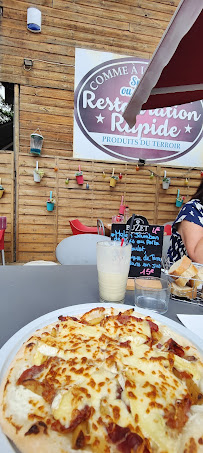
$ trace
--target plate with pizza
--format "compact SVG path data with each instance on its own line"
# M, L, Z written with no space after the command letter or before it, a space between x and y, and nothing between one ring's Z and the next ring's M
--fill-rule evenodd
M133 306L114 304L95 304L77 305L61 309L43 316L30 323L14 335L3 347L0 352L0 427L0 445L3 453L87 453L203 453L203 341L181 325L163 316L140 309L136 312Z

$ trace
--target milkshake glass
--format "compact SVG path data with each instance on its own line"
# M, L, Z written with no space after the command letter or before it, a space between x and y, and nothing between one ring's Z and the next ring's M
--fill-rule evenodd
M122 246L120 241L102 241L97 243L97 264L100 300L102 302L108 302L123 303L125 298L126 287L127 283L130 265L132 244L124 242Z

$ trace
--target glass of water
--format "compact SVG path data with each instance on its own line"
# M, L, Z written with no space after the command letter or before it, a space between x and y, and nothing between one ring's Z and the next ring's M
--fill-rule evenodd
M135 278L135 305L138 307L154 311L160 314L167 313L170 296L170 282L166 279L155 277L148 276L150 277L139 277Z

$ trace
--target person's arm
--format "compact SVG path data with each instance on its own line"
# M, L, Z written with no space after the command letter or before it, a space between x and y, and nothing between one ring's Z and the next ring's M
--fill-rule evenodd
M190 222L186 220L183 220L178 228L178 231L181 236L182 239L187 251L189 256L192 260L193 261L198 263L203 264L203 226L198 225L194 223Z

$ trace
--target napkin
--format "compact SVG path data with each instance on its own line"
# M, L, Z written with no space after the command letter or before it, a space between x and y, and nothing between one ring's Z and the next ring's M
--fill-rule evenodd
M201 338L202 340L203 338L203 315L191 315L181 314L177 314L177 316L184 325L186 327Z

